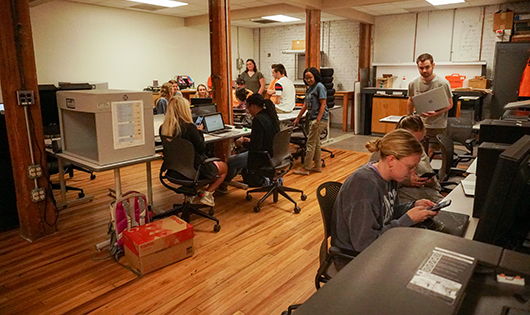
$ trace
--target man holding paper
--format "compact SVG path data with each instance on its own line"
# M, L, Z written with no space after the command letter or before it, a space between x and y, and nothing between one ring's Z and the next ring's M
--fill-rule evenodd
M408 90L409 99L407 105L407 111L410 116L420 104L416 107L414 97L426 92L442 87L446 95L448 102L443 101L443 103L439 103L438 109L419 113L424 119L426 127L426 135L424 140L428 146L429 143L435 142L436 135L442 133L446 133L448 111L453 107L451 87L449 83L445 78L435 75L433 71L435 66L432 55L425 53L419 56L416 61L420 76L415 78L409 83Z

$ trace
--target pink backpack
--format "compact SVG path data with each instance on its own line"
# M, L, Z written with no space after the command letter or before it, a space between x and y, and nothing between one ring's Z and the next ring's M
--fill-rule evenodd
M111 203L110 208L111 221L109 225L109 233L111 238L110 245L110 252L117 260L123 253L123 246L122 235L123 231L135 227L149 223L150 219L150 214L147 205L146 196L140 192L134 191L130 191L120 195L115 201Z

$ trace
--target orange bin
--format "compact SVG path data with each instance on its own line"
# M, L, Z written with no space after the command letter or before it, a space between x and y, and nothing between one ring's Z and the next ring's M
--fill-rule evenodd
M452 90L453 89L464 86L463 85L463 82L466 78L466 76L458 74L459 73L453 73L453 74L445 76L445 77L449 82Z

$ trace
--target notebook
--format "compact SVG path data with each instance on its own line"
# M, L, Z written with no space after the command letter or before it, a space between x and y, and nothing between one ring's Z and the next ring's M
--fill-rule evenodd
M448 211L440 210L439 214L435 218L430 218L414 226L417 227L436 231L457 236L462 236L465 234L469 221L469 215L453 212Z
M413 102L417 113L422 114L420 113L425 113L429 111L436 111L449 106L449 100L446 94L443 86L436 88L412 97Z
M231 128L224 125L223 118L221 113L215 113L206 115L203 116L203 120L202 122L204 127L203 131L206 133L211 134L217 134L227 132L231 130Z

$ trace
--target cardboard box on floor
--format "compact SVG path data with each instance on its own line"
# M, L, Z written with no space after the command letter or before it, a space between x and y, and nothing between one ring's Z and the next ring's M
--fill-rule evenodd
M194 235L193 226L186 222L176 216L170 217L124 231L122 235L124 246L125 256L132 268L138 270L141 274L145 274L163 267L193 255L193 239Z

